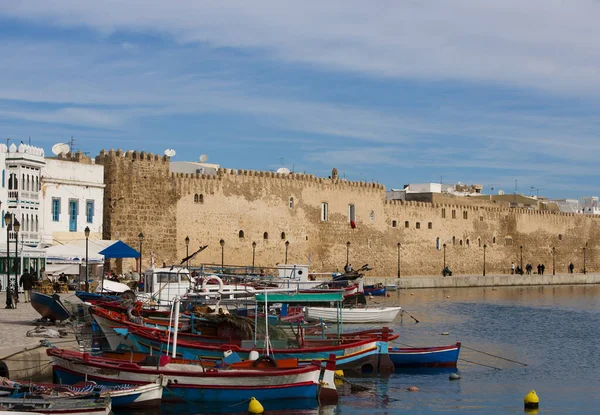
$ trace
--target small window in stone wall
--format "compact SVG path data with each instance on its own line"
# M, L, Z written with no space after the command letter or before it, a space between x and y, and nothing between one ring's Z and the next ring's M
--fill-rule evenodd
M268 232L264 232L263 237L263 239L268 240L269 238Z
M418 222L416 222L416 229L420 229L420 223Z
M198 203L202 203L200 204L204 203L204 199L203 194L200 194L198 199Z
M463 239L459 240L459 245L462 246L463 244L463 240L461 240Z
M289 200L289 208L292 209L294 205L294 201L293 197L290 197Z
M452 238L452 244L455 245L456 243L456 239L454 235Z
M392 227L395 227L393 228L397 227L397 222L398 221L394 220L392 222Z
M467 211L463 211L463 219L468 219L468 213Z
M478 238L478 246L481 247L481 240L482 239Z
M305 239L306 239L307 242L309 239L308 234Z
M492 240L492 243L495 244L496 242L496 237L494 236Z
M452 219L456 219L456 211L454 208L452 211Z
M409 228L409 221L405 221L405 228Z
M428 229L432 229L432 222L429 222L428 225Z
M285 232L282 232L281 235L281 239L284 240L286 239L286 235Z
M484 219L484 217L482 216L480 216L480 221L483 221Z
M562 234L559 234L558 237L559 240L562 240Z
M466 241L466 245L469 246L470 246L470 241L468 238Z
M441 216L442 218L446 218L446 209L444 208L442 208L441 212Z
M370 214L370 220L373 221L374 221L375 217L374 211L371 211Z
M200 195L196 194L194 196L194 202L197 203L198 203L199 196Z
M371 240L368 240L368 248L371 249L372 248L372 244Z
M510 246L513 245L513 241L512 237L505 237L505 244L506 246Z
M436 248L437 250L441 250L440 238L438 236L436 239Z
M244 238L245 236L244 231L242 230L240 230L238 235L240 239Z

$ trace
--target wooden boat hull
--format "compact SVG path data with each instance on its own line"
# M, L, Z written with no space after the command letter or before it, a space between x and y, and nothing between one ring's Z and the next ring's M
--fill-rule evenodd
M328 362L327 368L322 370L320 366L315 364L291 369L258 369L248 370L203 368L200 364L174 364L165 359L162 366L141 366L136 364L111 361L105 358L94 358L86 354L53 348L46 351L53 358L55 380L64 383L73 383L86 378L105 385L111 385L124 383L133 384L141 384L155 381L158 376L163 376L168 385L163 391L163 399L170 400L201 402L229 402L234 403L246 401L253 397L259 400L288 399L312 399L316 402L319 396L321 380L333 386L333 372L335 368L335 360ZM330 398L334 393L337 401L336 389L324 387L327 391L326 395Z
M461 343L459 342L453 345L433 347L415 348L393 348L389 349L389 354L395 368L422 368L441 367L454 368L457 366L457 362L460 351Z
M36 311L43 317L51 321L62 321L70 318L72 316L64 306L60 300L60 296L56 294L52 295L48 295L33 291L31 294L31 304Z
M313 361L325 361L333 354L336 358L336 367L353 374L376 373L389 373L394 371L393 365L387 355L388 345L388 336L387 332L381 337L360 336L355 340L347 339L341 344L335 344L337 340L324 338L320 341L310 341L311 347L283 349L273 349L272 354L279 359L287 359L292 358L305 363L309 363ZM230 350L236 352L243 361L249 359L250 352L260 347L255 347L252 341L247 341L248 347L242 347L236 345L203 343L198 341L179 340L177 344L177 356L185 359L196 360L221 360L225 351ZM167 333L143 328L134 328L129 331L127 335L134 344L136 350L144 353L155 354L171 350L173 338L167 338ZM242 342L243 346L247 342Z
M385 296L386 294L386 288L384 287L364 286L363 291L365 295L380 296Z
M367 307L363 308L341 308L341 320L344 324L349 323L388 323L394 320L394 319L401 310L401 307ZM320 321L337 323L340 317L336 308L320 307L306 306L305 318L309 321Z
M111 399L105 399L32 399L0 398L0 412L6 411L11 414L20 413L54 415L109 415L111 412Z

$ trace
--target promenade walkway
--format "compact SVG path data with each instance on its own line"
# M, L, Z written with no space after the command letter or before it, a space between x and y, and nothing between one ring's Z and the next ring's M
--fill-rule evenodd
M552 275L552 273L541 275L535 274L527 275L487 274L485 277L481 275L456 275L444 277L440 275L403 276L399 279L396 277L366 277L365 285L380 282L387 284L395 284L400 289L437 288L447 288L499 286L520 286L543 285L562 285L585 284L600 284L600 273L580 273L568 274L568 273Z

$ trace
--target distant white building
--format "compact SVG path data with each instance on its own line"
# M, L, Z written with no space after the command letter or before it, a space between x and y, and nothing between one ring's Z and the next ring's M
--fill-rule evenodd
M64 244L76 239L85 239L84 230L89 226L91 239L102 239L104 183L104 166L94 164L94 160L78 152L74 153L62 154L58 157L46 159L46 164L42 172L42 190L43 218L41 242L44 247L60 244Z
M558 207L560 212L569 213L580 213L581 210L578 199L552 199L547 202L555 203Z
M458 184L425 183L404 185L406 186L402 189L392 189L387 192L386 198L389 200L411 200L410 195L438 193L444 193L456 196L477 196L481 195L482 186L477 184L473 185L465 185L459 182Z
M599 199L597 196L590 196L588 197L584 197L580 198L580 204L581 212L585 214L593 214L595 215L600 214Z
M198 174L216 175L218 170L221 166L218 164L213 164L202 162L194 162L182 161L178 162L170 161L170 172L175 173Z

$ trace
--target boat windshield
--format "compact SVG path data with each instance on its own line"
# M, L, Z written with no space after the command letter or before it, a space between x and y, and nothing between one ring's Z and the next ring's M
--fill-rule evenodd
M178 283L179 281L179 277L177 273L162 272L158 272L160 273L157 273L157 282L160 283Z

